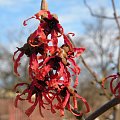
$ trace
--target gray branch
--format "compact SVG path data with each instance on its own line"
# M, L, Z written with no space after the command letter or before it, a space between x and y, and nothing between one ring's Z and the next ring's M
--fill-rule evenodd
M114 98L99 108L84 120L93 120L108 110L113 107L117 105L118 104L120 104L120 98Z

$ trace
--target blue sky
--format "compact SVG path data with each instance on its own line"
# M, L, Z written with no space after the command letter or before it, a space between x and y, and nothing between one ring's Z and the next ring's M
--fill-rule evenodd
M22 24L24 20L36 13L39 10L40 6L40 1L42 0L0 0L0 29L1 27L0 34L0 42L3 42L5 39L5 37L9 31L15 31L14 33L17 31L24 29L26 29ZM74 32L80 34L82 34L84 29L82 23L82 22L86 21L92 21L93 19L90 15L89 11L88 10L84 5L83 0L47 0L47 1L49 5L49 10L53 13L57 13L57 14L59 18L60 22L64 28L66 32ZM89 5L92 6L93 10L97 11L97 9L101 6L103 6L107 8L107 14L110 16L112 16L111 1L112 0L88 0ZM115 0L118 9L118 6L120 9L120 0ZM36 24L34 23L36 22L32 21L32 25ZM31 26L31 24L28 24L28 26ZM120 11L119 12L120 14Z

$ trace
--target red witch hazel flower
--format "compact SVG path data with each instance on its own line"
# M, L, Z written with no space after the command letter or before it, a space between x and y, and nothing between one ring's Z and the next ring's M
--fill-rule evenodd
M18 101L28 101L31 105L32 106L25 111L25 112L27 116L30 116L34 110L38 103L39 107L39 110L42 117L43 115L41 109L41 108L49 110L53 113L55 113L57 109L58 110L59 110L62 117L64 114L64 110L66 109L73 113L76 116L81 116L85 113L89 112L90 111L89 106L86 100L82 97L78 95L76 90L74 88L76 88L78 84L78 76L80 73L80 69L74 59L75 58L81 55L85 50L85 48L75 48L70 41L70 39L64 33L64 31L57 18L47 10L40 10L39 12L30 18L25 21L24 20L24 25L28 25L26 23L29 19L34 18L40 21L40 23L38 27L28 38L26 43L15 52L14 53L13 59L14 65L14 73L19 76L18 69L22 56L25 55L29 58L29 68L28 66L29 78L32 80L28 83L19 83L15 86L15 90L17 90L17 95L15 101L15 107L19 106L18 105ZM76 109L78 109L77 99L80 99L84 104L86 108L86 111L80 111L80 112ZM58 45L58 39L61 35L62 36L64 41L63 45L60 47ZM18 92L18 88L23 86L26 87L23 91L24 92ZM74 75L74 79L75 78L73 87L71 85L71 81L73 77ZM120 85L113 89L115 93ZM71 103L71 97L73 100L73 106L69 103ZM51 41L52 45L50 46L49 42L50 43ZM51 38L48 38L50 34Z
M104 79L103 78L102 85L104 88L104 85L106 81L106 80L111 79L110 83L110 87L111 91L115 96L115 97L119 97L120 99L120 73L116 73L118 74L111 75L107 77ZM115 87L114 82L116 79L117 85Z

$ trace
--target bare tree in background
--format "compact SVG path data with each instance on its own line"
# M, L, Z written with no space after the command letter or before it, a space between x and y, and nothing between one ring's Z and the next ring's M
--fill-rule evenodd
M96 21L89 23L84 24L86 29L84 38L82 38L82 45L86 46L87 50L87 54L88 54L86 59L83 59L83 57L81 57L81 61L82 61L84 65L87 69L92 75L93 79L88 75L86 75L86 79L88 79L96 86L94 87L89 84L91 82L86 83L86 81L82 84L87 84L88 86L83 87L83 85L80 86L82 86L81 90L81 94L85 94L85 97L89 100L90 100L90 104L93 105L92 108L94 109L98 109L94 107L94 102L96 106L95 107L100 107L102 103L106 101L104 100L112 100L113 96L110 94L108 90L104 90L103 92L101 85L101 79L106 77L106 76L117 72L118 70L119 63L117 60L119 56L119 54L116 54L119 48L119 41L115 38L117 38L117 29L112 27L116 25L114 24L110 24L112 25L107 24L106 20L104 20L109 18L110 17L107 17L103 8L101 10L100 14L93 14L93 13L92 9L88 6L87 7L89 8L91 15L95 16L96 17ZM120 118L119 113L120 110L115 107L113 107L113 110L109 110L105 115L104 113L101 117L101 120L105 119L110 119L111 116L108 115L112 115L112 120L117 120ZM78 38L76 45L80 45L81 43L81 38ZM97 95L98 93L104 97L103 99ZM99 101L95 102L97 97ZM110 19L114 20L114 18L110 18ZM90 98L91 95L92 97L92 99L89 99ZM91 93L89 92L86 91L91 91ZM89 120L90 116L88 119ZM93 88L93 92L92 90ZM98 102L98 106L97 105Z
M18 78L13 72L13 62L12 57L13 59L13 53L12 49L14 44L16 45L17 43L19 46L24 43L18 42L21 40L16 39L16 38L13 33L13 36L11 36L12 31L10 32L9 30L8 35L8 43L10 43L9 45L9 49L7 46L6 48L7 44L5 45L0 44L0 87L1 91L0 92L0 96L2 97L6 96L7 92L11 92L10 91L12 92L14 89L15 84L22 81L24 82L28 80L28 76L27 78L28 74L26 69L27 67L25 66L28 66L28 62L27 58L23 58L25 59L22 61L25 61L21 63L23 63L20 68L21 71L25 71L23 72L21 72L21 76L23 77ZM23 32L19 31L21 32L18 32L17 37L19 37L19 39L23 39L24 35Z
M86 50L84 56L77 60L78 62L78 64L82 62L84 64L79 66L83 67L79 78L80 80L80 87L78 88L81 95L85 97L89 102L91 106L91 110L92 112L94 111L107 101L112 99L113 97L109 90L103 90L101 83L102 79L103 78L112 73L117 71L117 55L113 53L116 53L118 49L118 42L116 39L116 28L115 28L113 23L108 23L105 19L98 17L100 18L95 18L94 21L90 22L85 21L84 24L85 32L83 36L75 38L77 40L72 40L75 41L75 46L79 47L81 46L85 46ZM112 115L114 111L114 108L104 114L99 117L100 120L104 120L108 119L110 120L110 118ZM101 7L100 10L99 16L102 15L106 16L105 15L105 8ZM109 86L110 85L106 86L108 88Z

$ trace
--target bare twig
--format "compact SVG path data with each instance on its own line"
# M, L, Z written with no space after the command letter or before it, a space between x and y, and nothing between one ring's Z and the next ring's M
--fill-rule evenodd
M102 87L101 83L98 81L98 78L96 74L87 64L82 56L80 56L80 58L82 62L87 69L93 77L96 83L97 83ZM110 100L111 99L109 95L107 93L105 89L102 89L107 99Z
M80 58L82 62L87 69L93 77L98 84L98 79L96 74L87 64L82 56L80 56Z
M96 17L106 19L114 20L116 18L113 17L101 15L95 14L92 9L88 4L86 0L84 0L84 3L86 7L87 7L90 12L90 14L94 17ZM117 16L118 20L120 17L120 16Z
M82 56L80 56L80 58L82 62L87 69L91 74L97 83L98 83L98 79L96 74L87 64ZM68 36L69 40L70 40L74 47L75 47L75 45L69 35Z
M86 120L93 120L108 110L113 107L117 105L118 104L120 104L120 99L119 98L115 98L109 101L101 107L98 109L85 119Z
M120 24L119 23L117 14L114 0L112 0L112 5L114 13L114 17L118 28L119 34L119 38L120 36ZM119 45L118 58L118 64L117 67L119 73L120 71L120 39L119 41Z
M83 64L93 77L96 83L100 85L102 88L102 84L100 83L96 74L89 66L85 61L83 57L81 56L79 57ZM104 93L104 94L109 101L111 98L107 93L105 89L102 89ZM69 40L70 40L74 47L75 47L75 45L69 35L68 36Z

